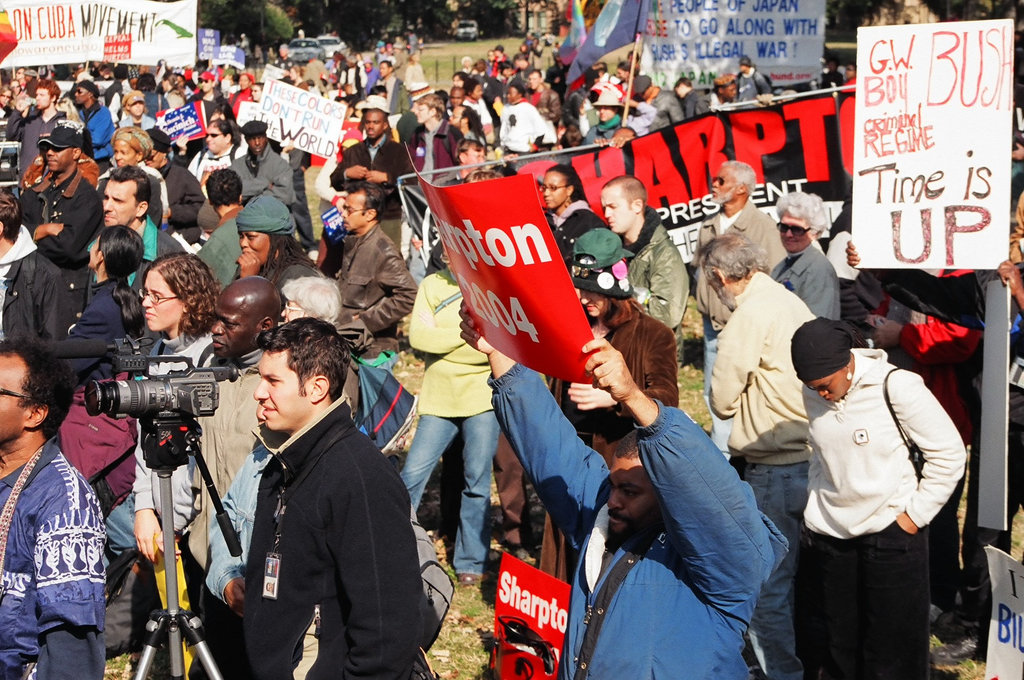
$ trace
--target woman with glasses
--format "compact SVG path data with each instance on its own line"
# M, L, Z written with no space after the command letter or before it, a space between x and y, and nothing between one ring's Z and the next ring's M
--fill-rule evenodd
M591 210L585 196L580 178L571 166L560 164L552 167L545 173L540 189L550 227L567 268L571 267L574 244L579 237L593 229L607 227L603 220Z
M672 330L649 315L633 297L633 289L628 280L628 259L634 256L623 247L619 236L607 229L594 229L584 234L575 242L571 272L572 280L596 338L605 338L621 353L631 374L646 395L672 407L678 406L678 391L675 335ZM621 414L609 393L588 383L566 383L556 379L551 387L556 399L582 441L610 461L618 442L635 427L632 418ZM575 560L573 549L548 518L546 524L539 567L564 581L572 571Z
M206 149L200 153L197 153L188 166L189 171L197 178L204 187L207 179L213 171L224 168L230 168L235 159L244 156L245 151L238 141L238 136L230 122L226 120L216 120L209 123L205 139ZM177 140L180 152L187 147L187 141L184 138Z
M834 268L816 242L822 233L829 225L828 216L821 198L814 194L792 192L781 197L775 207L779 216L778 227L782 244L786 252L785 258L772 269L771 277L801 298L816 316L836 320L840 319L840 288L838 278Z
M195 255L176 253L157 258L148 269L140 294L147 329L159 337L153 348L152 355L176 355L190 358L196 367L205 365L212 356L210 331L215 320L214 308L220 288L210 268ZM135 515L134 522L134 537L139 551L153 562L157 556L157 546L162 545L162 535L157 510L159 506L157 475L146 465L140 448L136 452L136 477L133 490ZM191 481L193 474L190 464L175 469L172 478L173 489L174 527L176 532L182 531L193 517ZM162 372L183 366L170 363Z

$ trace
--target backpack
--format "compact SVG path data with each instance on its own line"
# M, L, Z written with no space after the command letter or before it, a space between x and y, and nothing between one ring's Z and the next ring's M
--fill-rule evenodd
M140 555L137 549L131 548L123 552L111 561L107 569L105 594L106 606L104 638L107 659L141 650L146 634L146 627L151 611L161 608L161 602L152 565Z
M454 595L454 583L438 560L434 544L424 528L419 524L414 510L411 511L411 522L416 539L417 551L423 588L423 598L420 603L420 607L423 629L420 641L420 648L427 651L438 636Z
M355 425L386 455L397 452L401 448L403 437L410 428L415 415L416 397L402 386L389 370L381 366L392 359L394 352L385 352L371 362L353 356L353 362L358 374L359 388L359 405L354 417Z

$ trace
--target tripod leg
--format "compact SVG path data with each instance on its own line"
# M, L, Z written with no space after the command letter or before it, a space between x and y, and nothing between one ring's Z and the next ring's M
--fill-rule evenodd
M153 612L146 626L147 633L142 653L136 667L134 680L144 680L148 674L156 653L160 647L161 639L166 635L169 615L165 609Z
M192 648L207 674L208 680L224 680L220 672L205 640L203 625L201 619L190 611L182 610L177 615L180 628L187 642Z

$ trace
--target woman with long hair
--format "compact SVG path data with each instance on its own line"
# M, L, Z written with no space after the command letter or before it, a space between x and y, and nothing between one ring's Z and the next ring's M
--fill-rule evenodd
M607 227L606 223L592 211L586 199L581 180L575 170L570 165L560 164L547 169L540 188L550 226L567 268L571 267L574 244L579 237L593 229Z
M113 340L127 337L136 339L143 334L144 318L139 295L130 287L129 278L138 268L142 260L144 248L141 237L130 228L123 226L112 226L103 229L90 248L89 267L94 277L91 300L69 334L69 338ZM100 358L84 358L71 361L81 385L89 381L113 378L111 359L107 356Z
M152 350L153 355L175 355L189 358L197 368L204 365L212 355L210 332L215 320L214 309L219 291L219 285L210 268L194 254L174 253L157 258L148 269L140 292L146 325L149 331L159 336ZM135 507L134 534L138 550L151 561L155 560L162 541L162 533L157 512L159 498L157 476L147 465L139 448L136 454L136 477L133 490ZM191 482L193 474L189 466L183 465L175 470L172 477L173 493L173 523L175 531L184 530L193 515ZM171 370L179 366L171 362L164 370Z

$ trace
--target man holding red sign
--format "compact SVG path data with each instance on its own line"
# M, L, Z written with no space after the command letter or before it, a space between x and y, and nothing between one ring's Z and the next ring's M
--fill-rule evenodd
M786 552L786 542L757 508L749 487L743 484L701 428L679 409L668 408L646 396L632 379L621 354L604 339L594 339L581 348L589 356L584 367L596 386L607 391L638 427L619 447L609 469L600 455L583 445L539 376L488 345L464 308L462 329L465 342L489 356L495 414L548 510L581 556L573 578L566 635L558 678L681 677L708 678L746 678L748 668L742 658L743 634L752 615L760 587Z

